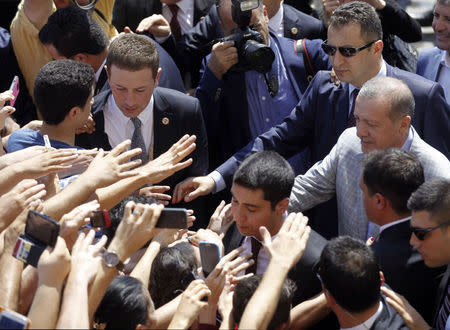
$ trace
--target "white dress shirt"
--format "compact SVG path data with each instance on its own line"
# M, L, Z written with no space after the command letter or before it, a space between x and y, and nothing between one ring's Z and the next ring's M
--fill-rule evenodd
M275 15L273 17L269 19L269 23L268 25L270 30L274 33L279 37L284 37L284 28L283 19L284 15L283 2L281 2L280 5L279 9Z
M181 0L175 4L178 5L179 9L177 13L177 19L179 23L181 29L181 33L184 34L190 30L194 25L194 0ZM173 15L170 9L167 4L162 4L162 14L170 24Z
M380 301L379 304L379 306L377 310L371 317L361 324L358 325L354 327L348 328L341 328L341 330L366 330L371 328L373 324L376 320L378 316L379 316L383 309L383 305Z
M134 131L134 126L129 117L126 117L118 107L112 94L111 94L108 99L103 112L104 113L105 133L107 134L110 145L113 148L125 140L132 138ZM147 106L138 116L142 124L141 129L145 145L148 151L150 150L153 143L154 128L153 127L153 112L154 100L152 96ZM151 156L149 152L149 157Z

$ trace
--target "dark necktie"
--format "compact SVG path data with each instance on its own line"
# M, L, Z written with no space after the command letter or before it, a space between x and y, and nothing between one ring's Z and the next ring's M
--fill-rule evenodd
M181 35L181 28L177 18L177 14L179 9L178 5L174 4L168 5L168 6L172 14L172 18L170 22L171 33L172 33L176 41L177 41L180 39Z
M436 322L436 329L439 330L444 330L446 325L447 319L449 318L450 312L450 284L447 288L447 291L442 305L439 312Z
M351 95L351 96L353 100L351 110L348 117L347 124L347 128L353 127L356 125L356 121L354 116L354 112L356 100L356 98L359 92L359 89L354 89Z
M97 81L95 90L94 95L97 95L102 89L102 88L105 84L107 80L107 77L106 70L103 68L99 77L98 81Z
M139 118L135 117L134 118L130 118L134 126L134 131L131 142L131 149L137 148L141 148L143 152L139 155L132 158L132 160L140 159L142 160L142 164L145 164L148 160L148 154L144 141L141 129L142 124Z
M246 269L246 274L252 273L256 275L257 267L257 261L259 252L262 246L261 242L260 242L256 239L253 237L251 237L251 244L252 254L252 258L254 261L253 265Z

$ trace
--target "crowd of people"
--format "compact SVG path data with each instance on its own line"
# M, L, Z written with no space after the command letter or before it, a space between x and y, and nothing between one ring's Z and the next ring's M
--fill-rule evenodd
M435 47L417 54L409 42L421 40L421 26L394 0L323 0L321 8L307 1L261 0L21 0L13 20L0 29L0 57L2 65L0 104L0 328L190 329L450 329L450 0L436 0L432 26L436 36Z

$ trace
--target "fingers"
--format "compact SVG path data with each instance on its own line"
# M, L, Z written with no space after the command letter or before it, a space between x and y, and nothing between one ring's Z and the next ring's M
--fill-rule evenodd
M272 241L270 234L266 227L263 226L259 228L260 233L263 239L263 242L264 246L270 245L270 244Z
M6 117L6 116L10 115L16 111L16 109L14 107L10 106L7 106L3 107L0 111L0 116Z
M128 140L125 140L112 149L109 154L113 156L113 157L117 157L118 156L131 145L131 140L127 139Z
M184 180L176 185L173 192L173 202L174 204L179 202L184 199L185 191L193 189L193 185L194 185L192 176Z

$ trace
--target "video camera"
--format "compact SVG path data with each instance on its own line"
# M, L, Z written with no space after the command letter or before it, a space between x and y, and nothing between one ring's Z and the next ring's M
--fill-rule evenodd
M232 19L239 26L233 30L233 34L220 40L221 42L234 41L234 45L237 49L239 62L230 68L230 70L236 72L242 72L252 70L262 73L270 72L275 57L274 53L270 47L264 44L263 38L259 32L251 29L249 25L252 15L252 10L258 8L260 4L258 0L232 0Z

